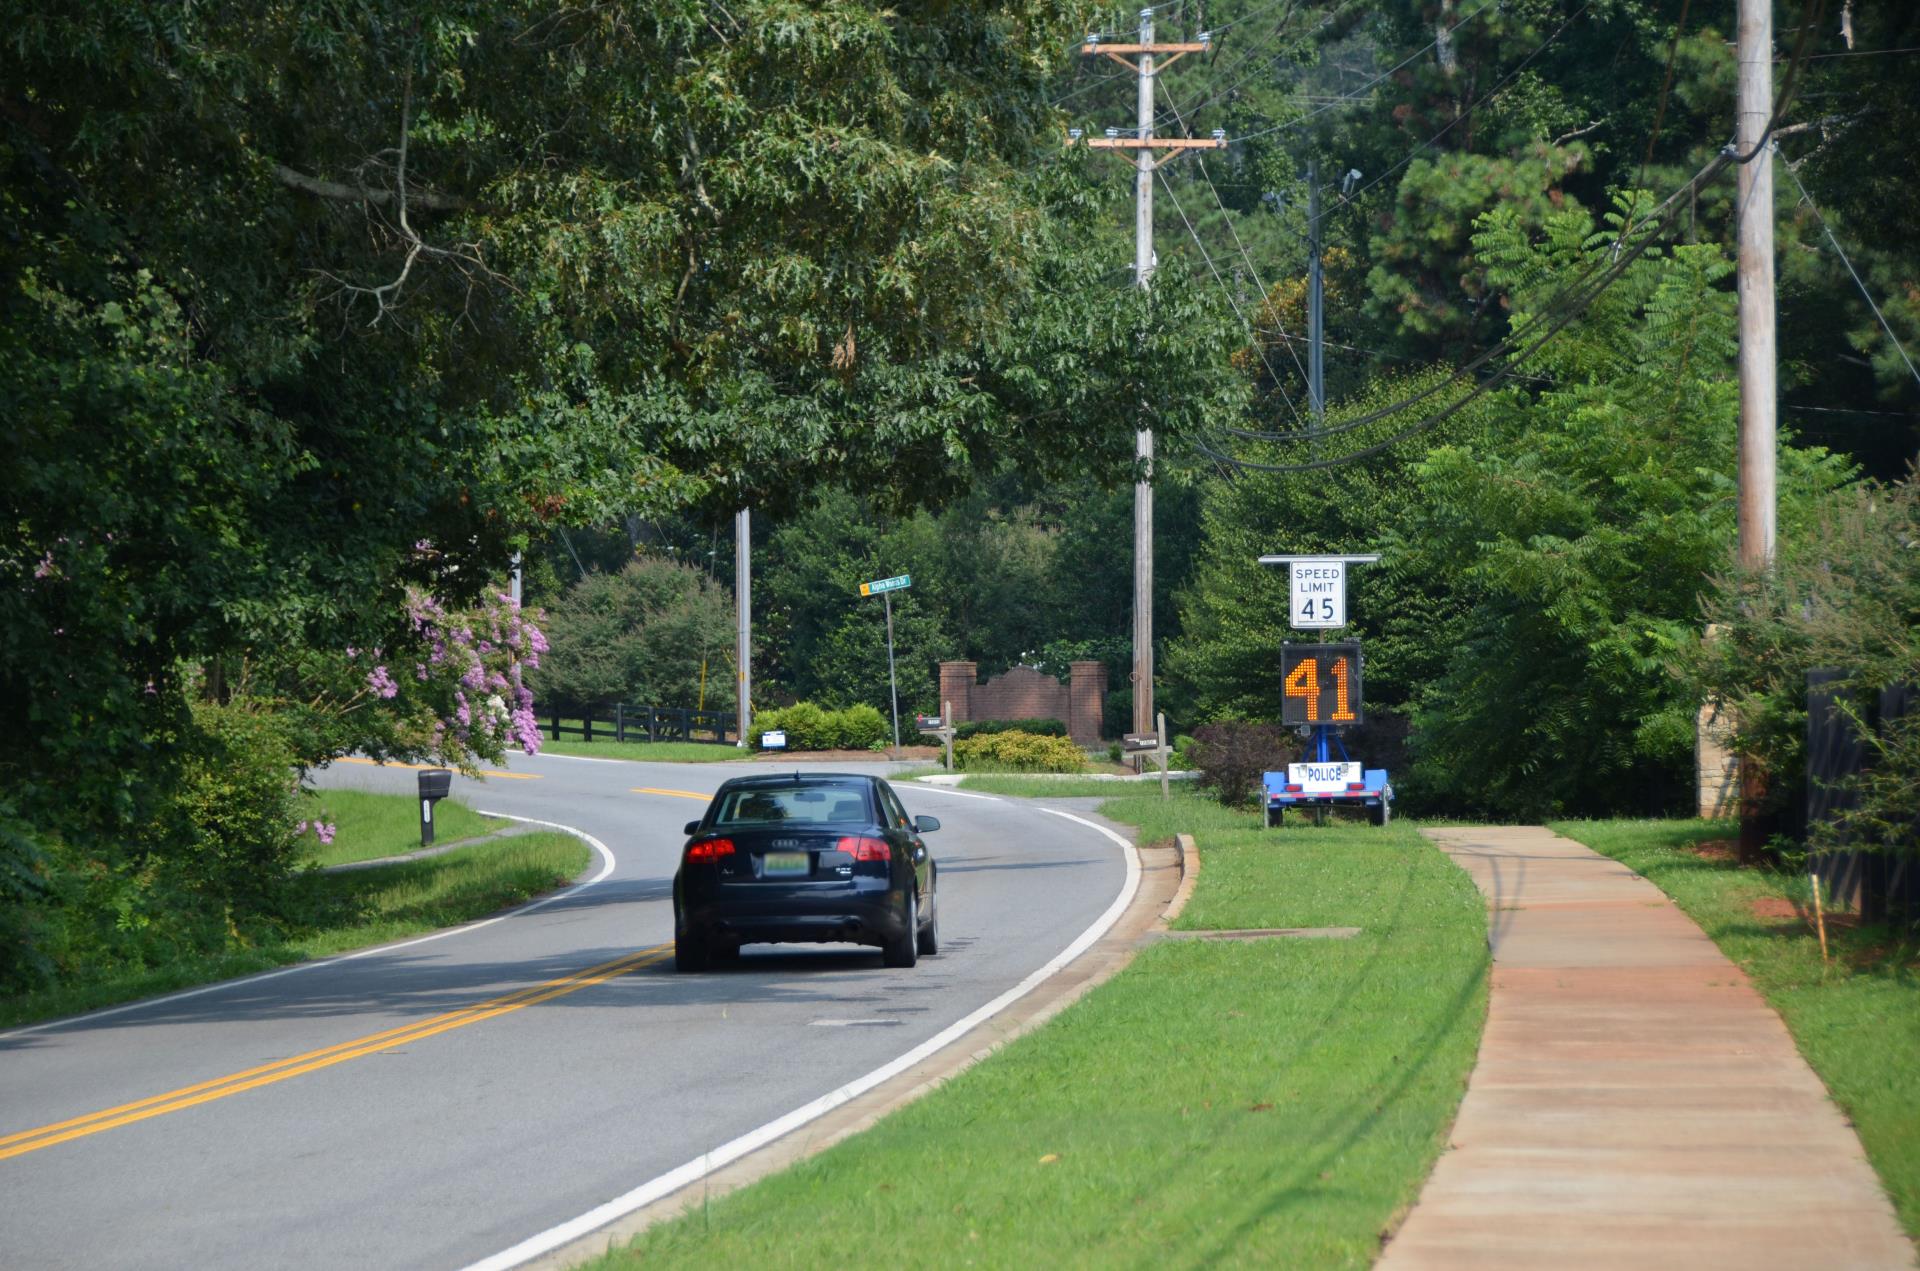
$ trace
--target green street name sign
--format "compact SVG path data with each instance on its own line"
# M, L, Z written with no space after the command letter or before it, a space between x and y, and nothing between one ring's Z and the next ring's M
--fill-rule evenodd
M911 584L911 575L903 575L890 578L861 583L859 587L859 594L864 597L909 588Z

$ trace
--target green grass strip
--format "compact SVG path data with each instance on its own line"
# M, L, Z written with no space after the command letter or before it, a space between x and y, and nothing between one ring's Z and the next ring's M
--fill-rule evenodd
M323 846L310 829L304 839L312 864L327 866L399 855L420 849L419 802L411 795L336 789L307 792L303 797L302 816L331 823L337 828L332 844ZM450 798L437 802L434 813L436 846L476 837L513 824L506 820L481 816L462 802Z
M729 744L679 742L613 741L610 727L605 741L597 735L593 742L585 742L575 736L557 741L544 737L540 746L543 753L594 758L612 758L656 762L684 762L691 763L736 762L749 758L753 753Z
M541 832L478 844L424 860L332 875L310 872L294 880L267 936L238 943L219 954L181 957L164 965L123 971L92 981L0 1000L0 1027L14 1026L77 1013L417 935L485 917L559 887L585 871L591 857L590 848L569 834Z
M1066 798L1090 797L1131 799L1150 789L1155 799L1161 798L1158 778L1150 782L1129 782L1093 780L1086 777L1006 774L968 775L961 783L962 789L1022 798ZM1184 782L1170 783L1171 793L1179 793Z
M1377 1255L1381 1233L1410 1202L1444 1143L1474 1055L1486 1009L1485 905L1470 881L1410 827L1257 830L1255 820L1184 795L1170 808L1154 795L1109 801L1103 814L1139 825L1147 842L1177 827L1196 826L1203 862L1193 912L1248 926L1354 925L1364 930L1353 940L1167 941L1146 948L1127 969L1049 1022L842 1145L645 1234L592 1266L823 1266L844 1261L848 1248L899 1250L907 1261L999 1266L1045 1265L1367 1267Z
M1790 917L1756 915L1755 902L1786 900L1807 907L1811 894L1806 879L1772 870L1741 868L1731 860L1707 859L1688 849L1694 843L1736 836L1735 823L1688 820L1554 823L1553 829L1623 863L1661 887L1750 978L1787 1025L1799 1049L1853 1123L1909 1234L1920 1239L1920 947L1911 935L1900 941L1887 928L1844 929L1837 924L1829 930L1833 961L1823 964L1816 932L1808 922Z

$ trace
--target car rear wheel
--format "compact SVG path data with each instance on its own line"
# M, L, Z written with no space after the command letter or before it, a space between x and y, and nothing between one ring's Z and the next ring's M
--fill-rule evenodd
M712 949L706 937L701 933L690 931L676 932L675 943L675 971L682 973L702 972L710 969L712 962Z
M918 923L918 907L917 894L909 890L907 894L905 920L901 934L897 937L889 938L883 947L883 964L890 968L910 968L916 965L919 950L917 933Z
M936 902L933 914L918 932L916 938L917 951L920 955L931 956L937 955L939 951L938 938L938 908L936 895Z

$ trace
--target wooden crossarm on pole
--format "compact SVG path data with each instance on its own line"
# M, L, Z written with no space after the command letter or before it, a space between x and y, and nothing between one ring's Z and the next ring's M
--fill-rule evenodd
M1228 142L1219 139L1169 138L1154 137L1150 138L1125 137L1109 138L1084 138L1086 146L1096 149L1129 150L1151 149L1158 150L1177 150L1223 148Z
M1165 70L1186 53L1209 51L1210 43L1196 42L1192 43L1143 43L1119 44L1086 43L1081 51L1084 56L1105 56L1137 72L1141 68L1124 54L1151 54L1157 57L1166 53L1166 60L1156 66L1155 73Z

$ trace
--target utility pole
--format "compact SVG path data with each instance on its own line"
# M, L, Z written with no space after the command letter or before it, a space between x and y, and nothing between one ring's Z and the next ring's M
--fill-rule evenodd
M748 509L742 508L736 514L736 653L738 696L738 746L750 747L752 677L751 672L751 636L750 515Z
M887 634L893 743L895 753L893 757L897 758L900 745L899 717L895 663L893 619L891 613L891 592L885 592L883 596Z
M1309 363L1308 370L1310 410L1313 427L1317 429L1324 425L1325 396L1324 375L1324 279L1322 257L1320 190L1316 164L1310 160L1308 167L1309 202L1308 223L1310 255L1308 310Z
M1156 43L1152 9L1141 9L1138 44L1101 44L1096 36L1088 35L1081 51L1085 56L1105 56L1137 72L1137 129L1131 139L1110 128L1105 139L1088 139L1090 148L1135 151L1135 285L1148 290L1155 261L1153 242L1153 179L1162 162L1155 152L1166 152L1168 160L1189 149L1220 148L1226 145L1223 132L1209 140L1155 137L1153 131L1156 55L1167 55L1158 68L1162 72L1187 53L1211 50L1210 36L1204 32L1197 43ZM1152 429L1143 424L1136 432L1136 457L1141 474L1135 484L1132 661L1133 732L1143 734L1152 730L1154 721L1153 654L1153 496L1151 477L1154 452ZM1149 403L1141 402L1143 420Z
M1738 370L1740 391L1737 482L1738 562L1744 570L1769 570L1775 553L1776 362L1772 140L1765 135L1773 112L1772 75L1772 0L1738 0L1736 53L1738 70L1735 144L1738 155L1752 155L1739 167L1737 221ZM1742 757L1741 768L1739 857L1744 864L1761 860L1767 826L1759 812L1767 791L1767 776L1752 759Z

